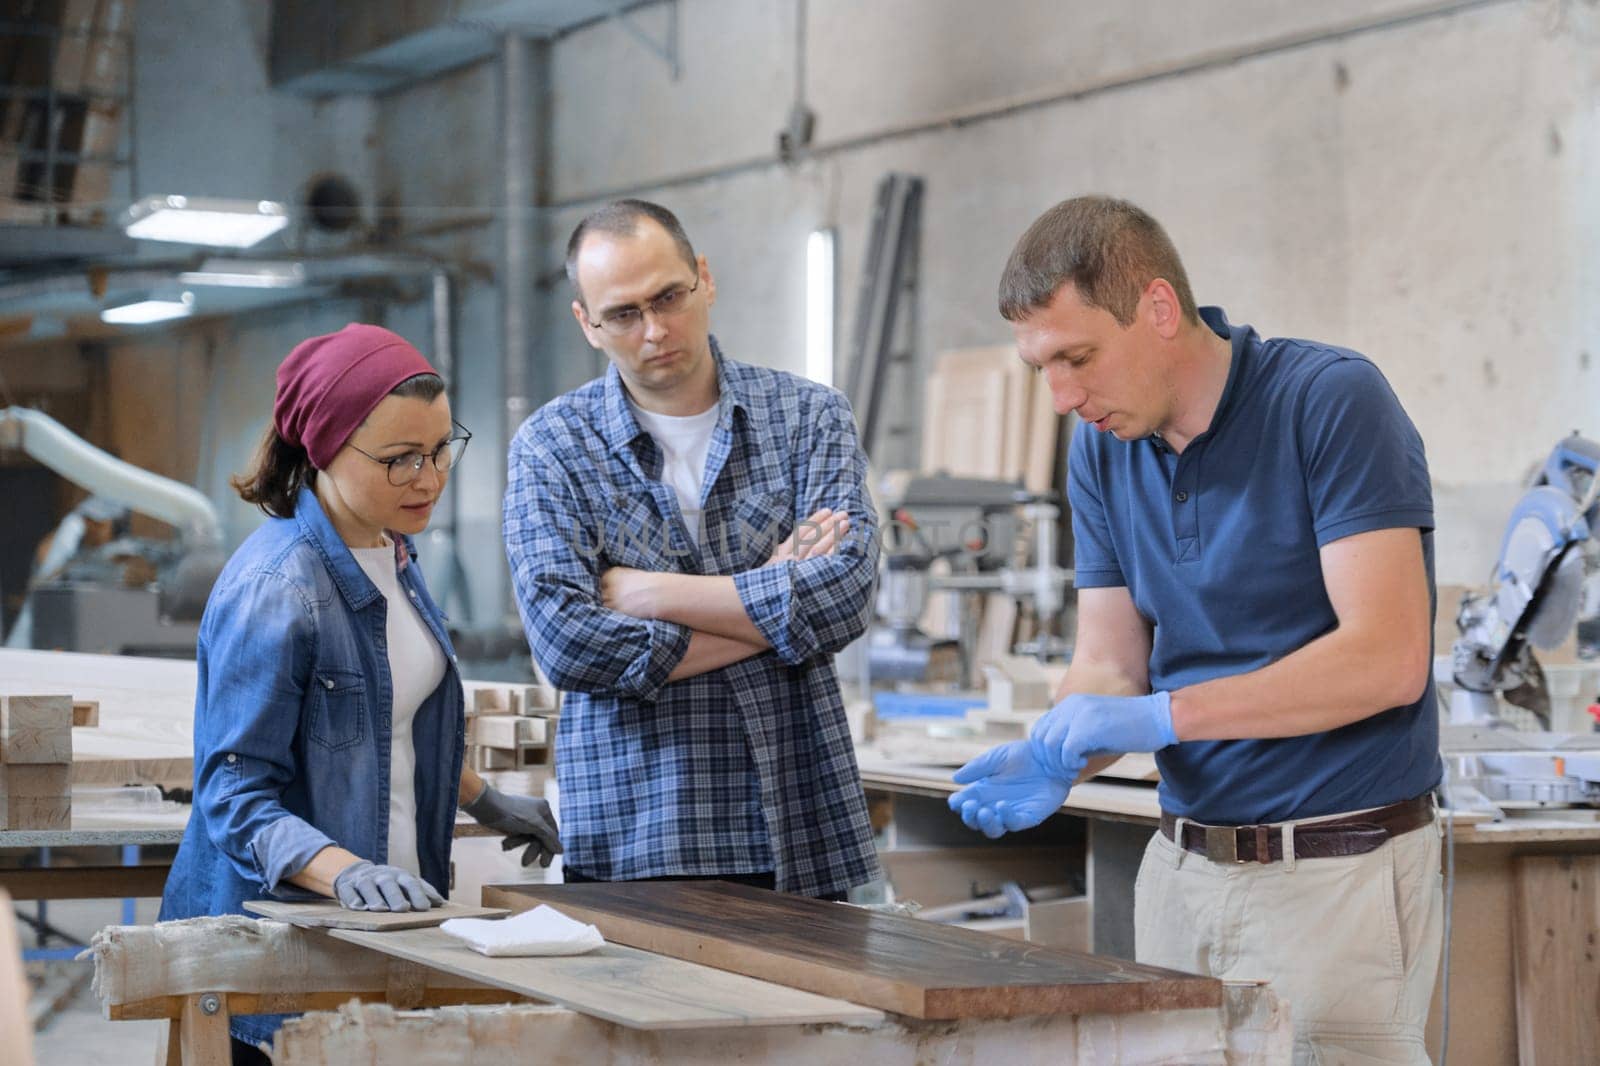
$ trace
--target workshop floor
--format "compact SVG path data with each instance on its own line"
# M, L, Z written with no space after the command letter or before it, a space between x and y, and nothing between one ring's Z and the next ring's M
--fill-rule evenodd
M77 986L56 1008L39 1020L34 1039L34 1060L40 1066L105 1066L112 1063L153 1063L162 1021L107 1021L86 977L93 970L90 962L56 961L28 964L29 975L43 978L37 985L46 996L35 998L34 1009L45 1009L44 998L59 994L64 987ZM48 904L47 917L51 925L86 944L99 928L122 921L121 901L88 900L84 901L54 901ZM140 924L155 922L160 900L138 900L137 919ZM33 929L19 922L19 932L24 950L38 946ZM16 904L21 913L33 915L36 904L24 902Z

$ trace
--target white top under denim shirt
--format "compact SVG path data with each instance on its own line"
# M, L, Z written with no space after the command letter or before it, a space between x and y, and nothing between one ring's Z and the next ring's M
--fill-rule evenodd
M443 679L446 669L444 653L400 584L393 542L385 536L383 545L373 548L352 549L352 555L383 596L388 606L386 625L388 658L393 690L392 696L388 841L388 863L420 876L417 854L415 770L416 752L412 729L417 710Z

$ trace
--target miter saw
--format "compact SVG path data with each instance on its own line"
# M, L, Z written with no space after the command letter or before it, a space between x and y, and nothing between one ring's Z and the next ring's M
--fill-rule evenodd
M1533 651L1559 648L1577 630L1583 635L1600 617L1600 444L1574 434L1556 444L1511 512L1488 591L1464 597L1456 617L1460 635L1452 648L1449 718L1440 745L1452 772L1452 789L1493 806L1567 806L1600 802L1600 740L1591 721L1585 730L1552 732L1551 699L1545 675ZM1540 728L1519 730L1499 701L1530 713Z

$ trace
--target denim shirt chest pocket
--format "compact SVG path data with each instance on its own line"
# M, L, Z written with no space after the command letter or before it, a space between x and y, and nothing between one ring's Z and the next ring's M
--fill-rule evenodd
M365 679L359 670L319 666L313 673L310 688L308 734L315 743L330 751L339 751L359 744L365 739L368 713L368 694Z

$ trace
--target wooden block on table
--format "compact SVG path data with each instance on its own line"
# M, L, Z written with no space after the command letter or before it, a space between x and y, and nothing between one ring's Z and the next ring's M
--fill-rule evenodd
M989 710L1002 714L1018 712L1044 711L1049 709L1053 692L1051 680L1043 665L1036 660L1020 656L1006 655L983 666Z
M1028 944L840 904L717 882L486 885L482 898L520 911L546 902L576 920L592 923L611 941L923 1019L1002 1018L1038 1014L1121 1013L1218 1007L1223 999L1221 981L1128 962Z
M552 687L545 685L517 687L512 690L510 701L512 712L518 715L547 717L557 714L559 709L559 693Z
M72 704L73 726L93 728L99 726L99 700L74 700Z
M549 763L550 747L542 745L524 745L513 748L480 745L473 748L476 754L475 769L481 771L499 771L520 770Z
M71 764L0 764L0 825L11 830L36 830L71 829Z
M512 749L525 745L546 743L547 737L544 719L512 715L484 715L473 718L471 743L486 747Z
M469 711L470 715L480 715L507 714L511 713L509 691L502 688L479 688L472 691Z
M71 732L73 713L71 696L63 695L0 695L0 760L8 764L45 764L70 763L72 758Z
M434 926L452 918L487 918L502 917L510 912L505 908L473 906L449 902L426 911L384 912L351 910L332 900L299 902L262 900L244 902L243 907L248 912L301 927L379 931L424 928Z

